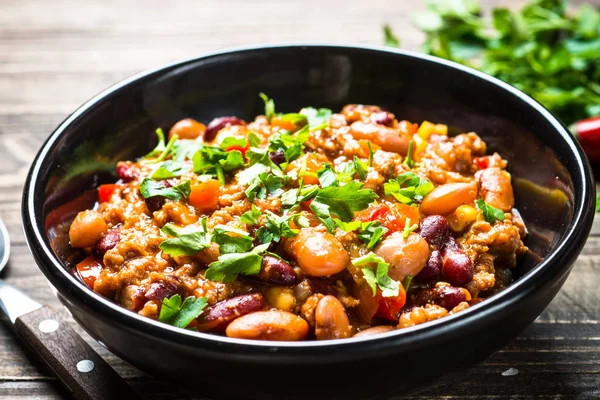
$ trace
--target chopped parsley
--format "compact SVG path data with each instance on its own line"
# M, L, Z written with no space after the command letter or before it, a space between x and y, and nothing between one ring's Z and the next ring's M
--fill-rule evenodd
M505 213L501 210L485 203L483 199L478 199L476 202L477 207L481 210L485 220L489 223L492 224L498 221L503 221L505 218Z
M166 147L165 137L164 133L161 128L157 128L155 131L156 135L158 139L158 142L155 148L142 158L146 159L159 156L161 154L165 151Z
M316 109L312 107L306 107L299 112L306 117L310 126L318 126L329 122L333 114L332 109L322 108Z
M246 190L245 193L248 199L252 202L257 198L264 200L269 195L273 197L280 197L284 192L283 185L284 187L284 179L275 175L262 172L253 179Z
M259 219L261 215L261 211L254 205L253 204L251 210L246 212L240 217L240 221L245 224L254 225L258 224Z
M408 238L410 234L418 228L418 225L416 224L410 225L411 221L410 218L406 218L405 221L405 226L402 233L403 238L406 239Z
M320 190L311 203L310 208L326 227L332 233L336 225L332 217L332 214L345 222L351 221L354 217L354 212L363 210L378 197L376 193L370 189L363 189L361 183L352 181L345 185L340 187L326 187Z
M256 247L252 250L248 252L223 254L219 256L218 261L211 263L205 273L205 277L210 280L228 283L232 282L236 279L238 275L256 275L260 273L262 262L262 258L261 253L266 251L270 244L269 242Z
M360 221L344 222L334 217L334 221L339 228L347 232L357 231L357 237L362 241L367 244L367 249L370 250L377 246L381 241L388 230L385 226L381 225L380 221L365 221L367 222Z
M404 172L395 179L390 179L388 182L384 183L384 189L385 195L391 195L393 196L402 203L411 205L421 202L424 197L434 188L432 183L427 178L422 178L413 172Z
M170 179L168 178L178 177L190 171L192 166L183 162L179 162L170 160L168 160L161 164L161 165L151 176L152 179L157 180Z
M225 184L224 172L229 172L244 167L245 163L242 153L238 150L226 151L218 147L207 146L205 145L200 148L193 156L194 173L199 174L211 174L216 175L222 185Z
M189 197L191 190L190 181L185 181L175 186L167 187L161 183L149 178L145 178L140 185L140 191L142 196L146 199L151 197L160 196L174 200L178 200Z
M289 224L293 221L298 227L308 227L309 225L307 219L299 214L295 214L279 216L267 210L265 213L265 225L257 230L256 235L257 239L262 243L279 242L282 237L290 238L295 236L299 233L299 229L292 228Z
M271 100L267 95L263 93L259 93L260 98L264 101L265 107L265 115L268 121L270 122L273 117L276 116L275 109L275 104L272 98Z
M409 168L413 168L415 165L415 163L412 157L413 157L414 145L414 140L410 140L408 146L407 155L404 161L403 160L403 164L408 166Z
M192 296L187 297L182 303L181 295L177 294L169 298L164 298L162 303L158 320L161 322L166 323L181 328L185 328L202 313L207 304L207 298L205 297L196 298Z
M208 232L206 225L207 219L203 218L201 227L187 226L183 228L179 228L173 224L166 224L160 231L171 237L164 240L159 247L163 252L172 256L192 256L209 247L211 243L211 236Z
M171 155L174 161L178 162L182 162L188 160L192 160L194 154L203 147L202 143L194 140L186 139L175 141L171 150Z
M247 232L242 230L233 228L225 225L218 225L213 228L212 241L219 245L220 254L241 253L249 251L253 246L253 240Z
M363 256L353 260L352 264L358 267L363 266L362 270L364 279L371 288L373 292L373 296L375 296L378 288L382 291L382 297L394 297L399 295L399 283L388 276L389 264L384 261L384 259L371 252ZM372 265L376 265L375 271L373 271Z
M354 168L357 174L361 180L365 180L367 176L368 170L368 165L362 161L356 156L354 156L353 160ZM368 162L370 163L373 161L371 160Z

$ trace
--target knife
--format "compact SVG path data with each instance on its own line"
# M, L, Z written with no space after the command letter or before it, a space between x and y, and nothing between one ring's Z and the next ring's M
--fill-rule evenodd
M71 393L76 400L107 400L120 399L135 400L140 398L128 384L71 328L59 316L56 312L49 307L38 303L19 290L0 279L0 314L3 314L8 325L13 328L19 338L35 352L54 372ZM9 243L8 232L0 219L0 272L7 263L9 251Z

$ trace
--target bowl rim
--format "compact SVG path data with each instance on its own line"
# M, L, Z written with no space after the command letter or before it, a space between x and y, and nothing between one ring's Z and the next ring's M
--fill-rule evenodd
M567 262L559 266L554 274L550 274L551 266L561 258L569 260L579 253L591 228L593 220L593 185L590 166L580 146L562 123L538 102L509 84L475 69L447 60L413 51L382 46L351 43L304 42L257 44L232 47L175 60L154 68L142 71L113 84L81 105L50 134L38 152L31 166L25 182L22 201L22 215L26 241L35 258L39 268L53 284L55 280L66 286L60 288L59 293L64 290L113 321L122 323L129 328L168 339L194 345L211 343L236 350L241 347L270 352L274 357L277 351L299 349L346 350L359 343L368 343L377 347L386 342L398 344L416 344L461 328L483 318L490 317L527 296L540 285L540 281L555 279L557 274L566 272L571 263ZM168 325L139 315L128 310L92 291L75 278L60 262L47 244L36 220L34 194L41 166L52 148L69 126L83 117L102 101L116 95L133 83L150 80L155 76L193 63L231 55L240 55L263 51L301 50L321 50L374 52L421 60L465 73L495 86L510 94L523 104L530 107L552 125L564 141L563 151L572 153L577 162L570 169L571 174L581 181L581 195L575 198L573 217L560 241L556 244L553 251L539 264L505 289L486 300L456 314L415 326L370 336L320 341L305 341L293 342L240 339L193 331Z

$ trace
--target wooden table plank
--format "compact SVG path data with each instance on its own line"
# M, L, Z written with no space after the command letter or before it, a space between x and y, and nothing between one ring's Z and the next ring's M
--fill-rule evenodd
M382 44L381 24L389 22L402 39L403 47L415 49L424 37L410 24L410 12L423 6L422 2L375 0L368 2L356 0L292 0L284 2L233 0L176 1L148 0L143 3L133 0L90 0L83 3L76 0L0 0L0 216L6 223L12 237L13 249L6 279L40 301L51 305L123 376L147 399L168 399L201 398L201 393L186 394L169 384L153 379L112 354L92 340L69 316L59 303L34 263L25 243L20 215L22 183L32 158L49 133L75 108L104 88L136 72L174 60L225 47L257 43L323 41ZM518 337L483 363L449 382L443 382L409 398L415 399L477 399L485 395L491 398L600 398L600 292L597 288L600 271L600 219L596 219L592 234L563 289L537 320ZM63 399L65 393L49 371L24 352L6 327L0 325L0 399ZM498 1L490 2L515 7L523 0ZM503 376L511 367L519 371L516 375Z

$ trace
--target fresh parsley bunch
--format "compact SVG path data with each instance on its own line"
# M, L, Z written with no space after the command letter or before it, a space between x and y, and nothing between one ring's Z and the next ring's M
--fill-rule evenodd
M511 84L534 98L569 125L581 119L600 115L600 12L588 3L572 13L567 12L566 0L532 0L518 11L514 12L506 8L493 8L491 21L482 17L478 0L427 0L427 10L414 15L415 24L427 34L422 50L429 54L471 66ZM387 25L384 29L386 45L398 45L398 40Z

